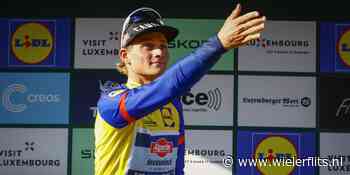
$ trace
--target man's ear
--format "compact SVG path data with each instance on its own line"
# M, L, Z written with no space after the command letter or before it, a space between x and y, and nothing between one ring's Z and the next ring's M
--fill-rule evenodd
M119 51L119 57L121 62L126 64L130 64L128 59L128 55L127 50L126 48L121 48Z

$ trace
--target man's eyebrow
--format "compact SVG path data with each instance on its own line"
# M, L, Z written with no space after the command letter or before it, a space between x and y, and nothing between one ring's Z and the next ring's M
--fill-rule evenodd
M166 43L168 42L164 39L154 40L153 40L150 38L146 39L148 38L145 38L136 42L143 43L158 41Z

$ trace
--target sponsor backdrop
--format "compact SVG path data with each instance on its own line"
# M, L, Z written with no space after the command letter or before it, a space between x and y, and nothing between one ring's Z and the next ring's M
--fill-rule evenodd
M232 75L207 75L199 81L193 88L184 95L182 97L183 108L185 117L185 121L186 125L202 125L225 126L233 126L233 82L234 80Z
M346 72L350 71L350 23L343 23L325 22L321 22L320 25L320 48L321 46L320 53L320 72Z
M118 58L118 54L120 45L120 33L122 26L123 19L119 18L104 19L82 18L77 18L75 22L75 40L74 61L75 61L74 68L94 69L114 69L117 62L119 62Z
M338 129L342 128L344 129L349 128L350 124L350 94L349 90L350 86L350 77L340 77L328 76L324 76L320 78L320 91L321 95L320 106L320 127L326 129Z
M315 127L316 111L316 79L313 77L267 76L239 76L238 99L238 124L244 126L260 126L291 127Z
M197 48L210 37L214 36L220 28L224 21L225 20L203 19L167 19L165 22L169 25L173 26L179 29L180 31L179 35L175 39L175 40L169 43L170 59L170 65L174 63L182 58L187 54ZM222 57L218 62L211 70L223 70L232 71L234 62L234 51L230 51L225 54Z
M284 71L293 72L316 72L316 23L314 22L279 21L269 21L266 23L266 27L260 39L248 43L247 46L240 48L238 56L239 60L239 70L252 71Z
M185 167L186 174L227 174L244 175L248 174L265 175L280 175L349 174L348 148L350 137L350 104L348 64L350 57L349 23L343 22L291 21L267 21L265 30L261 38L233 51L227 52L213 69L192 88L181 97L185 116L186 128L186 138ZM94 166L94 139L93 132L97 101L100 94L100 86L108 81L125 82L127 78L115 70L115 65L118 61L121 25L124 18L92 18L0 19L0 174L9 175L33 174L38 175L56 174L61 175L92 175ZM218 31L225 19L194 19L166 18L166 23L178 27L181 31L180 35L168 45L171 55L170 66L198 47ZM314 166L290 167L240 166L237 158L257 158L271 162L279 158L304 157L320 155L327 158L344 157L343 165L323 167ZM234 162L226 167L221 162L228 156L232 156Z
M345 175L350 173L350 151L348 146L350 143L350 139L349 141L350 134L348 133L326 133L324 132L320 134L320 155L321 157L332 161L336 163L335 159L341 161L341 164L337 165L327 166L321 167L320 174L323 175Z
M70 50L72 30L71 27L72 19L34 19L30 20L26 19L0 19L0 67L19 68L32 67L69 68L70 62Z
M8 175L18 175L22 174L29 175L42 175L46 174L55 175L63 175L67 174L68 134L68 129L40 128L0 128L0 169L1 174Z
M72 155L72 170L71 174L74 175L94 175L94 142L93 129L91 128L75 128L74 130L73 128Z
M1 97L2 101L0 109L0 123L17 124L68 124L69 112L69 74L65 73L0 73L1 80L0 87Z
M301 158L316 157L316 152L315 148L316 144L316 138L314 133L308 132L303 132L299 133L295 132L277 131L279 132L269 131L260 132L250 131L238 131L237 141L239 142L237 149L237 156L238 160L244 160L244 158L252 158L263 160L267 160L267 163L272 166L251 166L237 163L237 174L252 175L269 174L273 175L277 174L300 175L304 174L311 175L315 175L315 168L310 165L304 164L306 166L273 166L272 160L281 159L296 158L303 159Z
M72 97L72 115L71 119L72 123L76 126L86 126L93 127L96 111L97 102L99 98L100 94L100 86L108 81L126 82L125 77L120 75L117 71L111 70L107 70L105 71L100 71L96 72L92 71L83 71L85 72L80 71L73 74L72 79L72 94L74 94Z
M232 174L231 168L225 168L222 164L222 159L228 155L232 155L232 131L210 130L186 130L186 140L185 165L185 174L198 174L209 175L216 174L220 171L220 175L227 175ZM211 138L210 142L207 141L207 138Z

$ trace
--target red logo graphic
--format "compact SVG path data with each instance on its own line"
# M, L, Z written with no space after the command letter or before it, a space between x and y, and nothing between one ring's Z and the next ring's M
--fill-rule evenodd
M156 154L160 157L165 157L168 153L172 153L173 145L170 141L169 143L165 138L161 138L156 141L157 142L152 142L150 148L151 153L155 153Z

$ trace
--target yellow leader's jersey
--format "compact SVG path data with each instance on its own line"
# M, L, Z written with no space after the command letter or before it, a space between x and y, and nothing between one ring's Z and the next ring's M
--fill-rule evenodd
M96 148L95 157L95 175L131 175L142 174L146 175L151 174L162 174L175 175L176 167L182 165L177 165L177 159L183 159L182 155L178 157L178 146L183 147L184 138L182 133L180 133L180 118L179 109L171 102L163 106L144 117L133 121L122 127L118 126L112 126L108 121L108 116L101 116L100 111L98 111L95 124L95 142ZM127 84L127 89L119 89L108 92L107 100L118 100L124 92L137 86L136 84ZM119 100L119 105L122 105L123 101ZM183 162L183 160L178 160L178 162Z

